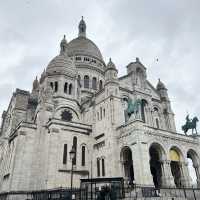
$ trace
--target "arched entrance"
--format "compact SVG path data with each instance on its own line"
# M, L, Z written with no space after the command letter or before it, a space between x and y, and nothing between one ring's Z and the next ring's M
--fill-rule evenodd
M160 188L162 185L162 175L163 177L162 170L161 162L163 155L164 157L164 152L162 148L159 144L152 144L150 147L149 151L150 157L150 169L153 179L154 186L157 188Z
M199 158L197 154L194 150L190 149L187 153L188 165L189 174L192 180L192 185L196 187L196 186L200 187L199 182L200 175L199 168Z
M176 187L178 187L178 188L183 186L183 184L181 182L181 171L180 164L181 158L180 153L177 149L173 148L171 148L170 151L170 158L171 162L170 163L172 175L174 179L174 184L175 182Z
M129 181L133 181L134 179L134 171L132 157L132 152L130 148L128 147L123 147L121 151L121 158L123 170L125 179Z

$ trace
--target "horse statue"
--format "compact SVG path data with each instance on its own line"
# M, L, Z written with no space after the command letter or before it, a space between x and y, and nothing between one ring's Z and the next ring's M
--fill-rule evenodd
M134 104L133 102L129 97L127 101L128 102L128 106L126 110L124 111L125 117L125 122L127 122L131 116L132 114L136 114L140 111L139 110L141 104L141 100L139 99L135 100Z
M186 118L186 124L182 126L182 130L184 131L185 135L187 135L187 131L190 129L192 129L192 136L193 134L193 130L195 129L197 135L197 128L196 130L197 124L198 120L199 121L197 117L195 117L191 120L189 117L189 115L187 115Z

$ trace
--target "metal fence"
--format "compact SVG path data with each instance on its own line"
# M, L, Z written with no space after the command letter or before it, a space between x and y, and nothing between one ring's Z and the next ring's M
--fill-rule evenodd
M144 198L149 199L147 198L156 197L158 200L160 196L160 199L176 199L185 200L183 199L192 200L200 200L200 188L164 188L156 189L155 187L141 186L131 186L133 187L129 187L125 188L125 200L133 199L137 200L138 199Z
M80 188L73 188L72 191L68 188L59 188L57 189L50 190L32 191L20 191L0 193L0 200L73 200L81 200L81 192Z
M0 200L130 200L153 199L162 200L166 199L175 200L200 200L200 189L196 188L167 188L157 189L153 187L141 186L136 185L124 188L122 194L121 188L116 187L112 185L112 188L107 186L100 189L96 186L95 190L77 188L73 188L72 191L68 188L60 188L51 190L31 191L26 191L10 192L0 193Z

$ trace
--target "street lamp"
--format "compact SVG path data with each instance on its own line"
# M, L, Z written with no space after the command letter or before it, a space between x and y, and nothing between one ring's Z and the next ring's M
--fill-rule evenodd
M74 148L73 146L70 152L69 151L70 157L70 159L72 163L71 172L71 195L72 197L72 193L73 181L73 161L75 157L76 153L75 149Z

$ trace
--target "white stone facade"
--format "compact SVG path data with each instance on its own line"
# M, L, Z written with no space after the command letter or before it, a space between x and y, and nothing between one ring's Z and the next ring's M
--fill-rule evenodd
M179 134L176 131L174 116L166 88L160 80L156 88L148 82L145 68L138 58L127 66L127 74L119 78L117 68L111 60L106 66L100 51L96 45L86 37L86 25L83 18L79 25L79 36L67 44L65 36L60 45L60 54L53 59L42 74L40 80L34 79L32 92L17 89L11 99L8 109L3 113L2 118L0 145L0 191L37 190L70 186L71 162L69 152L73 146L76 150L76 156L74 168L74 181L73 185L78 187L80 183L80 178L109 177L123 177L127 180L134 181L138 184L172 187L179 186L192 186L187 165L187 156L192 159L197 175L197 184L200 184L199 163L200 149L199 139ZM142 102L137 113L133 114L126 119L125 114L128 99L136 100L140 98Z

